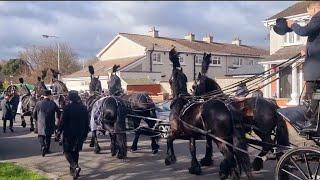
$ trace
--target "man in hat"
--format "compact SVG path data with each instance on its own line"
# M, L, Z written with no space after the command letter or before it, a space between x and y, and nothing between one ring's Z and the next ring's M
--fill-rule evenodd
M314 1L316 2L311 2L307 8L307 11L311 18L310 22L305 26L301 26L293 21L289 20L287 21L288 27L292 29L297 35L303 36L307 36L308 38L307 40L306 51L301 51L301 55L305 55L305 60L303 69L304 73L304 79L307 83L306 94L306 98L310 100L311 99L311 103L308 112L306 113L306 117L309 121L306 124L305 128L312 129L316 129L316 123L315 110L316 112L318 102L313 100L312 101L311 96L315 88L312 88L312 86L319 86L320 73L319 69L320 65L320 2Z
M89 115L86 106L82 105L80 97L77 91L71 91L68 93L68 97L71 102L70 104L66 105L63 111L61 120L58 126L58 130L59 134L63 133L63 137L62 141L64 154L66 158L70 165L70 173L74 178L78 178L79 174L81 170L78 163L79 157L79 152L82 148L84 142L87 136L89 129Z
M12 110L10 103L10 95L7 93L5 93L5 96L1 103L2 111L3 128L3 131L5 134L6 130L6 123L8 119L10 123L9 128L12 133L13 131L13 117L14 119L13 115Z
M238 97L246 97L249 93L247 88L246 83L242 83L237 87L236 94L234 94Z
M45 156L46 153L50 153L50 149L51 137L54 132L55 128L55 124L56 112L59 120L60 116L60 111L58 107L55 102L51 100L51 91L49 90L45 90L44 93L44 99L38 102L37 103L34 109L33 116L37 123L38 133L38 138L41 146L42 156Z
M110 82L109 80L108 85L109 95L116 96L120 96L123 92L123 90L121 85L121 81L119 77L118 77L116 73L118 69L121 66L117 65L114 65L113 68L113 70L110 77Z

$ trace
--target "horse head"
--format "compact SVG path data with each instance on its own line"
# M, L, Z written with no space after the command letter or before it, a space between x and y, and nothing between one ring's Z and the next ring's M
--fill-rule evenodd
M173 97L175 98L181 95L186 95L188 94L187 89L187 77L183 72L182 68L180 66L179 57L179 53L176 52L174 48L169 52L169 58L173 65L172 75L171 76L169 80L169 82L172 92Z

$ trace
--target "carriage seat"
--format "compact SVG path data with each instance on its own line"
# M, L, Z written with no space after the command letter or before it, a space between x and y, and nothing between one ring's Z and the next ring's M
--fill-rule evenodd
M288 122L300 133L304 133L313 132L317 130L309 129L304 129L305 125L305 124L307 121L307 119L305 117L305 113L307 110L306 106L302 105L298 106L292 107L290 107L278 109L277 112Z

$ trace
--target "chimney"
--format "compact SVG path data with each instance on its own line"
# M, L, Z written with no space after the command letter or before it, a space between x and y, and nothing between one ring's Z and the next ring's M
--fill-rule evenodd
M238 37L236 38L232 41L232 44L239 46L241 45L241 41Z
M187 33L189 34L183 38L190 41L194 41L195 39L195 35L194 34L190 32L191 33Z
M154 26L148 31L148 35L155 38L159 37L158 29L157 31Z
M203 41L208 43L212 43L213 41L213 36L209 35L205 35L207 36L203 37Z

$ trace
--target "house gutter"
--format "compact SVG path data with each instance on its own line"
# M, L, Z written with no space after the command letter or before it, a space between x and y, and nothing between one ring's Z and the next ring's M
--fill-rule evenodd
M150 65L150 72L152 72L152 54L154 51L154 43L153 45L153 49L151 50L150 51L150 55L149 59Z

